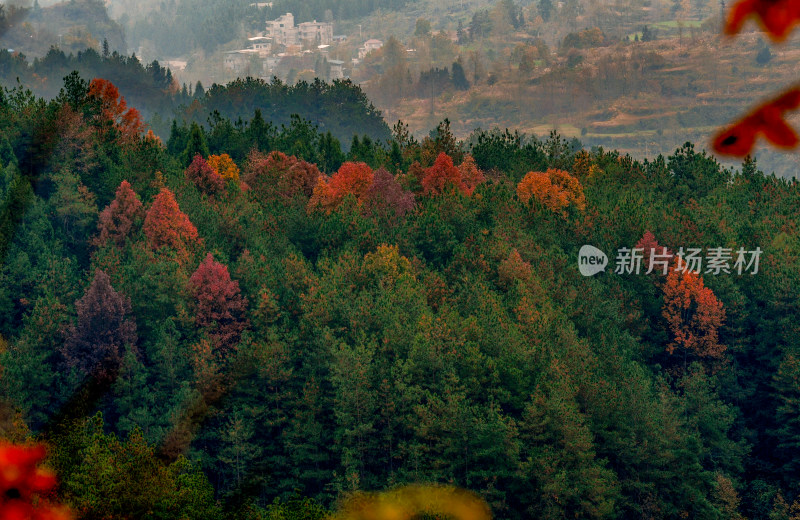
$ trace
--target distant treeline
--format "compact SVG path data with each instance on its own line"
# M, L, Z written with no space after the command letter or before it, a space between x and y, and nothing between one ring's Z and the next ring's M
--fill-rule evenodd
M289 125L294 114L309 120L324 132L329 132L346 144L353 136L365 134L376 140L385 141L390 137L390 131L381 114L372 104L360 88L349 80L334 80L331 84L316 79L313 83L299 82L294 85L286 85L276 78L269 83L259 79L248 78L236 80L225 86L214 85L192 104L177 113L178 117L189 122L206 123L209 114L217 113L232 120L251 118L256 110L260 110L266 120L278 125Z
M371 139L385 141L390 135L389 129L379 113L359 87L348 80L329 83L318 81L311 83L300 82L292 87L276 79L271 82L250 78L237 80L225 86L213 85L206 91L200 83L192 87L179 86L169 70L155 61L145 65L133 55L129 57L105 50L102 54L92 49L69 55L53 47L46 56L29 63L23 55L0 50L0 86L13 87L20 83L30 87L35 95L54 99L59 93L63 78L75 70L86 80L99 77L110 81L117 86L129 105L138 109L156 134L165 138L169 135L172 119L211 126L214 112L233 121L248 120L254 116L256 109L260 110L264 119L277 127L290 124L293 114L318 126L322 132L329 132L344 143L349 143L354 134L368 135Z
M145 65L133 55L129 57L115 52L106 52L100 53L90 48L76 54L66 54L61 50L52 47L44 57L35 59L29 64L26 55L19 53L10 53L7 49L0 50L0 86L13 87L20 83L32 89L35 94L47 98L52 98L58 95L64 77L76 70L82 77L89 79L100 77L109 80L120 88L128 103L140 110L146 116L157 112L169 113L176 105L190 101L180 97L177 86L170 71L155 61Z
M65 50L74 52L89 47L99 48L103 40L107 40L111 48L121 51L126 49L125 33L122 26L110 18L102 0L72 0L41 8L37 2L31 7L15 5L0 5L0 35L2 39L0 46L38 56L45 54L51 44L57 43ZM11 4L15 2L3 2Z

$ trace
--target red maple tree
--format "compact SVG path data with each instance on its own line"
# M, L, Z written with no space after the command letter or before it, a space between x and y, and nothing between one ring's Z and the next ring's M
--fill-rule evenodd
M114 200L99 214L98 225L98 235L94 242L98 245L103 244L110 240L119 246L123 245L126 239L130 234L136 221L144 215L143 206L138 196L133 190L129 182L125 179L117 189Z
M198 232L187 216L179 208L173 193L167 188L162 188L147 213L144 224L144 231L151 249L157 250L163 247L169 247L175 250L185 258L188 254L188 249L194 244L199 242Z
M241 295L238 282L231 279L227 266L215 261L210 252L191 277L189 284L190 291L195 301L195 324L208 332L220 356L234 347L239 341L242 332L248 325L246 317L246 302Z
M374 178L374 173L367 163L359 162L345 162L328 180L320 176L309 203L309 208L320 207L328 212L336 208L348 195L353 195L359 205L364 203Z
M186 169L184 173L187 179L195 184L201 192L211 195L219 193L224 189L225 183L223 179L208 163L200 154L196 154L191 164Z
M442 151L438 156L433 165L425 170L421 183L424 194L439 194L444 192L448 186L454 187L463 193L470 193L471 191L464 182L461 171L455 166L451 157Z
M344 162L337 172L332 175L328 183L329 193L334 200L340 200L349 194L354 195L358 201L362 201L372 183L374 174L372 170L366 163L360 162Z

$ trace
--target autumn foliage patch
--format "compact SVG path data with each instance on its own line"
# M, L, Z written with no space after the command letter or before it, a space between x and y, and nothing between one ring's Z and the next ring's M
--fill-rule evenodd
M188 248L199 241L197 229L190 221L187 215L180 210L173 194L168 188L162 188L145 216L144 229L150 247L155 250L165 247L169 247L181 253L186 253Z
M727 348L719 342L719 330L725 318L725 310L711 289L705 286L702 277L695 273L687 270L683 271L673 268L669 273L663 288L664 302L662 312L671 333L672 339L666 350L671 354L678 352L689 353L699 358L721 358ZM678 267L680 260L676 260L674 267Z
M109 124L118 131L124 141L130 141L138 137L143 131L145 127L138 110L132 107L128 107L124 97L121 97L118 89L114 84L107 80L96 78L91 81L87 97L99 100L101 113L100 112L101 121Z
M116 192L114 200L99 214L98 225L98 235L95 243L102 244L111 239L116 245L122 245L131 232L136 221L144 216L143 206L138 196L133 190L128 181L122 181Z
M53 492L57 484L56 476L53 471L39 466L47 454L45 446L41 444L33 445L19 445L0 440L0 520L66 520L74 518L67 508L49 503L45 498Z
M187 179L195 184L201 192L211 195L221 192L224 188L224 182L223 178L201 155L197 154L190 165L184 172Z
M544 172L529 172L517 186L517 195L522 202L527 204L533 199L552 211L566 216L568 206L573 206L582 212L586 206L585 196L580 182L566 171L551 168Z
M441 137L421 145L399 133L391 148L366 143L343 157L302 136L257 131L260 121L232 127L226 155L211 156L207 130L175 127L165 150L140 140L131 148L112 125L123 125L127 109L113 90L97 82L89 99L84 84L73 85L74 113L42 102L18 109L0 99L0 159L0 435L41 435L53 449L61 499L82 519L345 518L327 510L343 493L354 498L352 514L480 516L479 503L465 510L446 484L471 487L499 518L791 518L797 509L799 368L797 351L797 186L745 164L740 175L686 148L671 157L644 163L603 150L579 151L556 136L546 142L510 134L484 133L468 145ZM37 483L41 451L27 459L0 443L0 518L43 518L53 490ZM714 273L708 259L702 275L689 272L655 238L673 248L693 249L764 252L760 269ZM594 244L619 266L648 267L658 252L657 276L608 269L592 278L580 277L579 245ZM54 155L39 160L40 139L59 141ZM410 478L443 483L433 488L404 486ZM279 151L264 152L272 146L319 161L323 168ZM213 151L223 144L213 133Z
M208 159L208 164L223 180L232 180L238 182L240 170L231 157L228 154L224 153L220 155L211 155Z

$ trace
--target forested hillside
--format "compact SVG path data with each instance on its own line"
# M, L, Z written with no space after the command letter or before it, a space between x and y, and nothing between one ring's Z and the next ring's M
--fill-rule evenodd
M32 2L3 2L0 6L0 37L2 37L0 47L26 53L31 56L43 56L52 46L56 45L66 52L78 52L88 47L99 49L105 39L113 51L126 52L126 43L123 27L109 17L104 3L100 0L74 0L44 7Z
M216 125L220 117L234 121L241 127L242 119L246 119L258 109L270 124L285 126L291 124L294 114L309 119L324 133L329 133L348 146L353 135L366 136L383 144L390 136L389 128L379 112L359 88L348 80L337 80L327 83L316 80L312 83L300 82L292 86L286 85L275 78L270 82L247 78L237 80L224 86L214 85L189 106L181 109L178 114L182 119L202 124L211 113L210 123Z
M475 491L500 519L624 518L791 519L800 511L798 313L798 185L764 174L749 160L732 172L688 143L670 155L639 162L609 150L586 151L554 134L543 141L499 131L481 133L469 147L455 140L446 121L419 143L398 123L388 144L359 137L345 156L328 135L296 118L278 131L259 117L239 125L220 114L212 128L175 124L165 145L145 131L136 111L120 103L113 84L71 76L59 97L47 102L18 87L0 95L0 435L17 443L29 437L47 443L60 484L56 498L84 518L323 518L344 496L411 483L451 484ZM730 248L729 269L680 270L687 248ZM639 247L643 265L668 252L667 272L614 272L618 249ZM588 243L608 253L610 266L595 277L580 276L577 252ZM759 249L760 264L739 265L737 251Z
M218 46L259 30L263 30L265 19L262 11L247 0L172 0L168 2L159 2L156 9L148 11L141 10L137 4L132 4L125 12L125 20L129 28L131 42L138 47L146 45L158 51L161 55L176 56L187 54L198 48L208 53L213 52Z

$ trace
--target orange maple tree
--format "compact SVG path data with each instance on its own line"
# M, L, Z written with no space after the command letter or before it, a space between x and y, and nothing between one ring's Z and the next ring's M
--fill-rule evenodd
M231 157L228 154L224 153L220 155L212 155L208 158L207 163L222 179L226 180L230 179L238 182L240 170Z
M119 131L123 141L131 141L139 137L145 127L138 110L132 107L128 107L124 97L121 97L117 87L107 80L96 78L91 81L89 86L88 97L100 101L101 120L108 123Z
M320 207L329 213L340 204L347 195L353 195L360 206L366 199L374 178L374 171L364 162L345 162L328 180L320 176L309 203L309 208Z
M520 182L517 187L517 195L522 202L527 204L532 198L550 210L566 216L568 207L572 205L581 211L585 210L586 202L582 186L580 182L566 171L551 168L544 172L529 172Z
M710 288L706 287L701 276L691 271L676 269L681 264L677 258L668 274L663 288L664 298L662 314L667 323L672 339L667 348L667 352L673 354L677 350L684 352L684 358L690 354L698 358L720 359L727 348L719 342L719 330L725 318L725 312L723 305Z
M190 221L187 215L180 210L173 194L168 188L162 188L147 213L144 224L144 230L148 243L152 249L156 250L165 247L171 247L183 256L187 256L189 247L199 241L197 229Z

